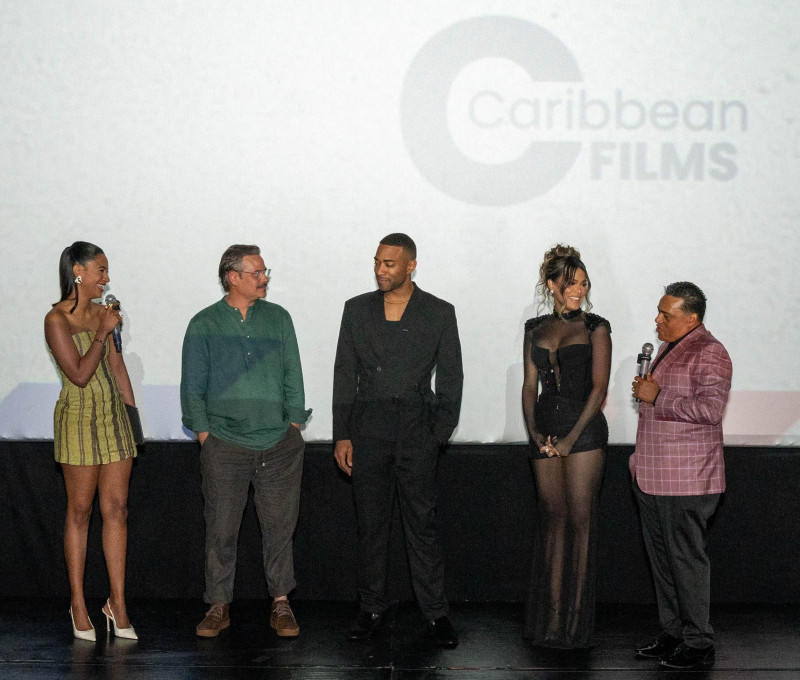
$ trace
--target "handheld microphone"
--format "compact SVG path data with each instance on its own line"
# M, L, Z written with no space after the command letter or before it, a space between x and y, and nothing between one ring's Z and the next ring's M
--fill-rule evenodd
M642 347L642 352L638 355L637 360L638 368L637 375L644 378L648 375L650 367L654 346L650 343L645 343Z
M112 331L112 335L115 348L118 353L122 353L122 347L121 330L122 322L120 321L114 328ZM118 299L113 294L107 294L105 298L105 304L115 310L119 311L121 305Z
M646 343L642 346L642 350L637 359L637 376L644 378L648 375L650 368L651 360L654 347L651 343ZM641 401L640 399L636 398L637 403Z

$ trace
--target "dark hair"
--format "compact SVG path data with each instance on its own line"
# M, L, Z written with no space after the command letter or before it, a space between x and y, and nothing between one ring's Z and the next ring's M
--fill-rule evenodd
M562 294L574 278L577 270L585 271L587 278L587 294L586 299L587 311L592 307L588 293L591 288L591 284L586 266L580 258L580 252L572 246L557 244L545 253L543 261L539 269L539 280L537 284L537 291L543 300L551 300L553 296L547 285L547 281L560 281L560 290Z
M405 251L410 260L416 260L417 252L415 243L409 236L403 233L392 233L380 240L380 244L389 246L402 247Z
M104 253L102 249L91 243L83 241L76 241L62 251L59 261L59 280L61 293L60 302L70 298L74 290L75 296L75 303L70 310L70 315L78 305L78 291L73 270L74 264L79 264L85 267L88 263Z
M697 314L698 320L702 323L705 313L707 300L702 290L696 284L684 281L672 283L665 287L664 291L665 295L682 299L681 310L689 314Z
M239 272L242 260L245 256L254 255L260 255L260 248L255 245L249 245L235 244L228 247L221 257L218 273L220 280L224 290L228 293L230 286L227 277L228 272L233 271Z

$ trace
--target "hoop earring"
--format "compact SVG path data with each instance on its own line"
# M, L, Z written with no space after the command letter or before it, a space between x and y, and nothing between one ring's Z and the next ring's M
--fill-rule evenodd
M75 277L74 282L77 284L82 284L82 279L81 275L79 275Z

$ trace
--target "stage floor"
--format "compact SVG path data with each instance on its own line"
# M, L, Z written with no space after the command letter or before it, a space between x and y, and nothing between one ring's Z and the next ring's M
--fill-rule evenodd
M90 601L90 612L99 631L97 644L72 639L66 600L36 599L0 599L0 679L51 680L67 678L129 680L250 679L379 680L504 680L517 679L602 680L664 678L678 675L662 669L655 662L634 660L632 649L657 633L655 607L647 605L607 605L598 607L597 647L586 654L550 653L529 647L521 637L522 606L518 604L453 603L452 618L462 641L456 650L440 650L431 644L417 609L411 603L399 606L394 631L365 643L348 642L343 634L357 612L355 603L297 601L292 604L302 632L296 639L279 639L268 626L269 603L262 601L236 601L231 608L232 626L215 639L196 638L194 628L204 614L204 604L196 601L131 601L128 609L141 641L135 642L106 637L99 601ZM726 680L790 680L800 676L800 605L726 605L713 606L712 613L717 636L717 662L714 671L689 675Z

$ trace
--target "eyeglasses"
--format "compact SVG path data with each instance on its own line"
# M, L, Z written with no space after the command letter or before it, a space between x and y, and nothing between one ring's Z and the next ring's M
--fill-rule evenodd
M271 268L248 271L246 270L237 270L240 274L248 274L252 276L256 280L260 279L263 275L264 278L270 278L271 272Z

